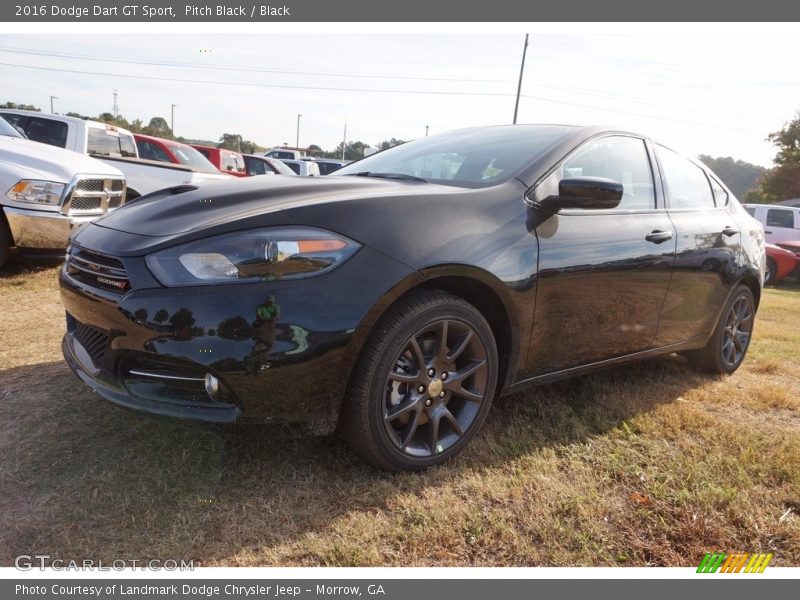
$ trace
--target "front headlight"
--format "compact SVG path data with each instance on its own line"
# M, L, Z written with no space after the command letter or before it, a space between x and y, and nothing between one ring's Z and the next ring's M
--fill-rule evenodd
M65 187L65 184L41 180L22 180L17 183L7 192L7 196L13 201L56 206L60 204Z
M146 261L153 274L165 286L175 286L298 279L317 275L329 271L355 253L361 247L358 243L345 237L323 230L304 227L280 227L235 232L192 242L157 252L146 257Z

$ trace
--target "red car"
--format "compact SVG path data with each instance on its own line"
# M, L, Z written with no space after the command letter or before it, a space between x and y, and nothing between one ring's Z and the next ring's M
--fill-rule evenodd
M193 145L191 146L208 159L219 171L236 176L243 177L250 176L246 168L244 159L242 154L237 152L225 149L199 145Z
M770 243L766 243L767 267L764 278L764 284L774 284L778 282L788 275L794 272L800 261L797 254L789 250ZM797 245L797 252L800 253L800 242L795 242Z
M206 158L199 152L190 146L176 141L140 134L133 134L136 143L139 156L141 158L163 162L188 166L197 171L215 172L219 170Z

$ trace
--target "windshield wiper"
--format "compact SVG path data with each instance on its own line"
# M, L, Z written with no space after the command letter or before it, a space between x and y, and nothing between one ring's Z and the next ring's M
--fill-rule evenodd
M416 176L399 173L385 173L365 171L356 173L348 174L349 176L370 177L392 179L423 182L428 184L428 180Z

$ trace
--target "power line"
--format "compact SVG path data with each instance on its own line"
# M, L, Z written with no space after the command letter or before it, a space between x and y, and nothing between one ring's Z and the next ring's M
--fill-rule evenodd
M212 80L200 80L153 76L149 75L135 75L67 69L51 67L34 66L0 62L0 66L87 75L115 77L129 79L134 79L231 86L265 88L296 89L322 91L334 91L434 95L455 96L512 97L513 93L471 92L455 91L411 90L391 89L352 88L255 83L249 82L232 82ZM524 98L621 114L668 121L692 125L763 135L763 131L757 131L698 122L688 121L666 117L607 108L569 101L538 96L526 95L520 95Z
M129 59L100 57L72 54L62 54L15 48L0 48L0 52L31 55L74 60L80 60L169 67L260 73L297 75L309 75L329 77L409 80L434 81L475 82L510 83L512 80L460 78L434 77L369 74L355 74L328 72L283 70L262 68L249 68L230 66L202 65L187 63L170 63Z

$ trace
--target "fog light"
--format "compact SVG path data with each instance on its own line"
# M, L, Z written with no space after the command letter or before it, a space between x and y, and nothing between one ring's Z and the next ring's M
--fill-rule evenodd
M206 373L205 378L205 389L208 394L212 399L216 399L215 397L219 390L219 381L216 377L209 373Z

